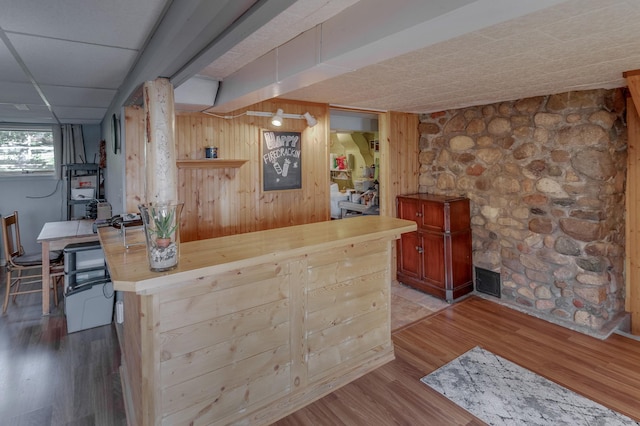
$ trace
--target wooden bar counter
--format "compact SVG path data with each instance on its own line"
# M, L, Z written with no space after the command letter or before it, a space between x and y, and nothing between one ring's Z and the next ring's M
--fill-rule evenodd
M417 230L415 222L380 216L365 216L342 220L309 224L191 242L181 244L179 267L167 273L150 272L144 244L125 249L118 229L100 228L99 234L115 289L124 292L124 322L119 328L122 356L122 376L128 420L130 425L235 424L268 424L291 413L393 359L390 324L390 285L392 278L392 249L400 234Z

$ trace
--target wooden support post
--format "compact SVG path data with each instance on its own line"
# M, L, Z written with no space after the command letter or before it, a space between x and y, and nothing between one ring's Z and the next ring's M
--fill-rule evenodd
M143 87L146 124L145 167L145 203L177 203L177 175L175 137L175 122L173 86L167 78L159 78L153 81L146 81Z
M623 74L627 81L630 92L632 96L627 102L628 155L627 166L626 193L626 240L625 277L626 295L625 310L631 313L631 334L640 335L640 211L640 185L638 181L640 177L640 117L638 113L640 109L640 70L626 72Z

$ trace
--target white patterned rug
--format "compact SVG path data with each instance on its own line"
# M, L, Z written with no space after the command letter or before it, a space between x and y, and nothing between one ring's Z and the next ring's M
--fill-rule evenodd
M620 425L640 425L640 423L590 400L549 380L479 347L476 347L420 380L489 425L586 425L590 426L597 425L609 426Z

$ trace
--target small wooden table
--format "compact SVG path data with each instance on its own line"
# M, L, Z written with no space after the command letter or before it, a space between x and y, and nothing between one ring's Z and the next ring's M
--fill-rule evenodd
M42 244L42 257L43 261L42 276L42 286L43 292L42 303L43 315L49 315L50 311L50 296L49 292L50 278L50 271L49 264L44 260L49 259L50 251L55 250L62 250L67 244L94 241L98 241L98 235L93 232L93 226L94 220L89 219L85 220L76 220L45 223L38 236L37 241Z

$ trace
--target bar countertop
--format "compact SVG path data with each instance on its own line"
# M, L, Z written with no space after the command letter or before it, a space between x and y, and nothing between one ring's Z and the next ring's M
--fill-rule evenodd
M347 244L355 244L375 238L399 238L400 234L416 230L416 222L383 216L364 216L346 219L321 222L253 232L183 243L180 244L180 257L178 267L171 271L159 273L150 271L146 253L146 245L139 245L125 249L120 231L110 227L99 228L99 235L115 290L133 292L141 295L159 292L168 287L204 276L240 268L260 262L269 261L277 262L298 256Z

